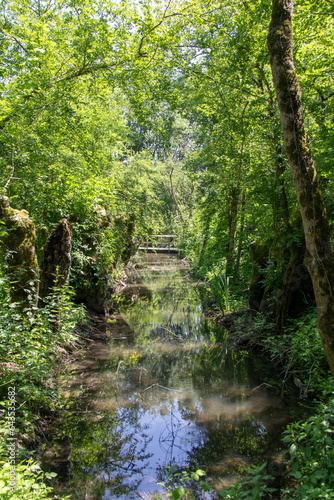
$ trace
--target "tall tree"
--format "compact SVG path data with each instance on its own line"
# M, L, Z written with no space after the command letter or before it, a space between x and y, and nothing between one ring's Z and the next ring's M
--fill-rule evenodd
M334 282L334 259L331 248L330 229L314 163L309 144L309 138L305 129L302 108L301 91L296 74L293 55L293 35L292 22L293 0L272 0L272 14L267 41L270 55L270 61L280 114L284 140L303 223L307 250L306 257L306 263L311 276L316 300L318 316L318 326L324 349L333 377L334 377L334 300L333 294Z

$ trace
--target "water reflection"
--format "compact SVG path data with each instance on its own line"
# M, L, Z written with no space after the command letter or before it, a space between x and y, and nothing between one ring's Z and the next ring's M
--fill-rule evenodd
M143 269L140 283L125 288L119 300L121 313L105 321L100 329L107 341L98 338L91 346L84 360L73 367L73 378L64 388L64 398L68 405L68 414L61 427L61 437L68 436L71 448L71 467L72 477L68 489L83 499L133 499L164 489L156 483L164 480L166 473L165 465L175 465L181 469L207 468L212 484L219 486L230 483L245 465L269 455L277 446L281 430L289 418L281 402L254 372L251 360L245 352L234 352L227 348L224 333L204 319L202 312L199 288L186 274L176 257L152 256L148 267Z

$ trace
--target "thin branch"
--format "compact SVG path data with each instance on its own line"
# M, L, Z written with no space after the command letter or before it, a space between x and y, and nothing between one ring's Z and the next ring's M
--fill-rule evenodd
M167 15L166 14L171 2L171 0L169 0L161 19L158 23L151 28L145 33L142 36L138 50L138 55L141 57L148 57L146 53L142 52L142 48L146 37L160 26L162 25L165 20L171 18L179 16L182 16L185 9L183 11Z
M13 177L15 167L14 162L14 148L12 148L12 167L11 172L9 178L6 183L3 189L4 192L6 192L6 190L10 182Z
M119 369L122 364L125 364L127 366L130 364L126 363L122 360L121 360L118 365L117 369L115 373L117 374L115 375L118 375Z
M254 390L255 391L263 386L267 386L272 388L276 390L278 390L275 387L267 383L263 383L261 384L250 391L251 394Z
M186 339L183 339L181 338L170 330L160 325L159 328L161 328L169 333L178 339L178 340L182 342L186 342Z

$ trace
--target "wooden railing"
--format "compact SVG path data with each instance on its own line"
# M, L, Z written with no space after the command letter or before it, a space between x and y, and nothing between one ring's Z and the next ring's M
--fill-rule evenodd
M151 235L149 240L139 246L139 250L150 252L176 252L178 251L175 245L175 241L174 241L177 237L177 235Z

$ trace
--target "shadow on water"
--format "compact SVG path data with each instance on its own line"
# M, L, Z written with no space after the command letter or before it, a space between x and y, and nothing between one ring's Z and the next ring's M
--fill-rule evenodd
M203 317L199 289L175 256L148 254L147 265L141 272L141 282L125 287L119 297L119 314L99 321L99 331L83 359L74 365L71 378L63 383L63 397L66 414L56 431L55 443L45 454L45 462L54 466L57 453L61 456L61 448L68 457L67 484L63 484L63 491L71 492L74 498L93 500L148 498L152 492L164 490L158 483L166 479L166 466L176 466L179 470L205 468L212 484L217 488L232 483L244 467L268 458L278 450L280 434L290 417L280 398L267 386L261 385L265 375L256 373L252 358L245 352L234 351L227 347L225 333ZM65 476L60 461L59 472ZM202 498L215 498L213 494Z

